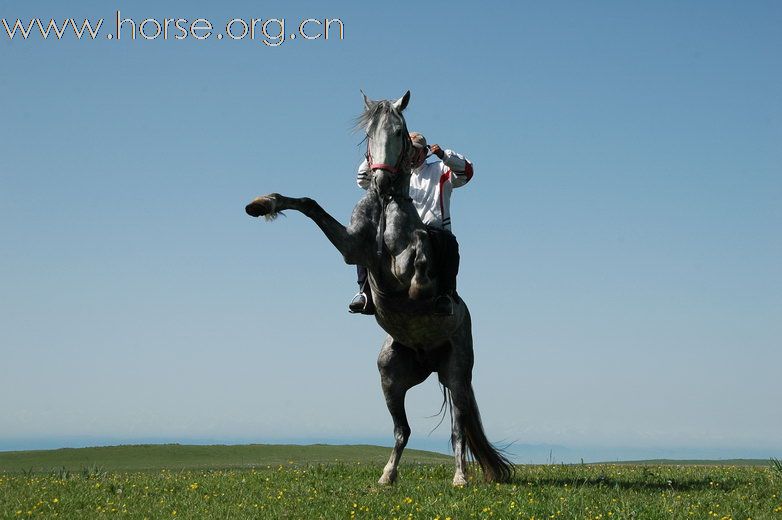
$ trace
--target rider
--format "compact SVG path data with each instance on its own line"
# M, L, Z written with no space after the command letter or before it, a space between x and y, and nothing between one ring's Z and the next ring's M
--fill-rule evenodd
M473 177L473 164L462 155L449 150L444 150L437 144L428 146L425 137L417 132L411 132L410 136L414 152L411 163L412 173L410 182L409 195L421 219L426 226L433 243L438 260L439 294L434 304L434 315L453 315L453 301L459 264L458 243L451 232L450 199L452 189L465 185ZM350 303L349 308L350 313L374 314L375 310L370 287L367 281L367 269L363 266L357 266L359 291ZM371 183L371 170L366 159L358 167L357 184L364 189L368 189ZM429 152L440 159L428 162Z

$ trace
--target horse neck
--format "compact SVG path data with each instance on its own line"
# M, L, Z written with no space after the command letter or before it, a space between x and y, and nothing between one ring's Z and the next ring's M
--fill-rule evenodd
M411 172L409 171L401 171L397 174L399 179L394 182L390 192L380 197L382 198L409 199L409 192L411 176Z
M409 182L411 173L401 173L402 177L395 183L390 192L382 195L376 192L376 200L379 207L379 220L375 222L376 229L385 223L397 216L398 212L403 212L411 222L418 221L420 222L420 218L415 208L409 195ZM420 227L424 227L422 221Z

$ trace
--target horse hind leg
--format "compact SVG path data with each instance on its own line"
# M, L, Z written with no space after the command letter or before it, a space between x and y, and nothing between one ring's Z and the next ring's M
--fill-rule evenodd
M420 364L416 359L414 351L394 341L389 337L384 344L378 358L378 367L381 377L381 383L387 406L392 417L394 425L395 444L389 459L378 482L384 485L395 483L398 475L398 465L411 432L406 415L404 404L406 394L409 389L425 380L431 372Z
M465 392L461 387L459 383L455 383L451 381L441 381L446 387L451 406L452 422L451 442L454 454L455 470L452 484L455 486L462 486L467 485L467 464L466 460L467 450L467 435L465 430L466 418L468 411Z
M461 384L452 385L449 389L452 401L453 425L452 441L456 463L456 468L453 482L454 486L466 485L466 454L468 449L482 470L485 482L508 482L514 474L513 466L503 453L490 443L484 430L472 386L469 382L465 385Z
M484 431L471 380L473 359L470 341L467 348L452 348L448 357L442 365L438 374L441 382L447 389L451 399L452 415L452 442L455 460L454 486L464 486L467 482L467 471L466 456L468 451L472 454L483 472L485 481L496 482L507 482L513 476L513 467L509 460L489 442Z

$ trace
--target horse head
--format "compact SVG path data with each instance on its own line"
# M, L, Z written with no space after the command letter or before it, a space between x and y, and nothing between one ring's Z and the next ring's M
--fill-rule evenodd
M410 99L410 91L407 91L402 97L395 101L386 100L376 101L370 99L363 93L365 110L358 120L356 125L363 128L366 133L367 149L366 158L372 173L372 187L380 196L391 195L401 195L406 197L409 184L410 166L413 150L403 113Z

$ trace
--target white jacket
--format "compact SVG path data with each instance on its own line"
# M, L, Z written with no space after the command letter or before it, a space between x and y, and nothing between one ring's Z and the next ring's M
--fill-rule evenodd
M413 169L410 182L409 195L421 219L425 224L451 231L450 204L450 199L453 188L464 186L473 177L473 164L462 155L449 150L444 150L444 159L430 162L425 162L417 168ZM372 173L365 158L359 166L357 176L357 184L364 189L369 189Z

